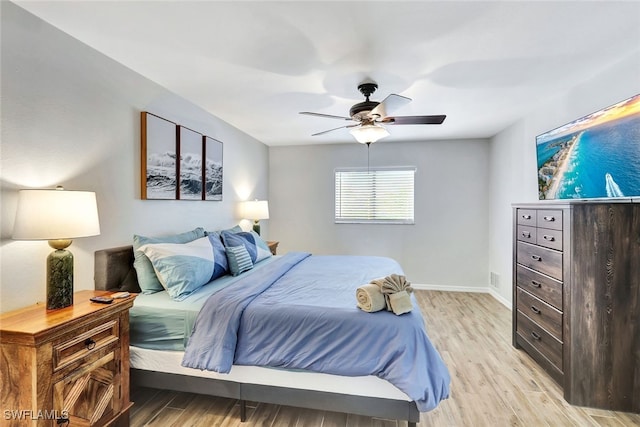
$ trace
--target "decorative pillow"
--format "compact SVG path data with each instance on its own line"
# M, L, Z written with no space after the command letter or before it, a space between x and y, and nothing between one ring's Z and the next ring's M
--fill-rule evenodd
M216 235L220 236L223 231L227 231L232 233L236 233L241 232L243 231L241 227L237 225L231 228L222 230L210 231L205 232L205 235L209 236L212 235Z
M255 231L233 233L226 231L222 231L221 235L223 243L227 249L232 246L244 246L249 254L253 263L256 263L273 255L272 254L268 246Z
M181 244L177 243L163 243L142 245L140 249L150 260L161 284L174 300L180 301L196 290L210 281L214 271L214 253L209 238L204 237L188 243Z
M241 246L235 246L227 247L226 250L230 271L233 276L236 276L243 272L247 271L253 268L253 264L249 253L244 246L240 245Z
M203 228L196 228L194 230L175 235L155 237L147 237L138 235L134 235L133 243L134 253L134 267L136 271L138 282L143 294L149 294L165 290L159 281L152 265L150 261L140 249L141 246L147 244L170 243L187 243L203 237L205 233Z
M229 271L226 253L225 248L220 238L219 234L208 234L208 238L210 243L213 250L214 266L214 270L211 279L212 280L222 276L228 273Z

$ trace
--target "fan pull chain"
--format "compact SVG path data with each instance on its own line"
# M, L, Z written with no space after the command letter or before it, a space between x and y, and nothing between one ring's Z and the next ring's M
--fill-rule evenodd
M370 142L368 142L366 143L367 147L367 171L369 174L370 170Z

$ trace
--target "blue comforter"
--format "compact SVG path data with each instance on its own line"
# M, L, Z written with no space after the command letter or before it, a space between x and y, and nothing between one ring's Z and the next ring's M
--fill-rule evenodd
M305 253L289 253L260 270L260 274L247 276L233 285L211 296L200 311L186 349L182 364L187 367L228 373L233 365L255 365L308 370L346 376L375 375L392 383L415 401L419 410L425 412L435 408L440 401L448 397L450 379L448 370L427 336L421 314L413 296L414 310L399 317L388 311L368 313L356 308L355 289L373 279L394 273L403 274L401 267L390 258L350 256L311 256Z

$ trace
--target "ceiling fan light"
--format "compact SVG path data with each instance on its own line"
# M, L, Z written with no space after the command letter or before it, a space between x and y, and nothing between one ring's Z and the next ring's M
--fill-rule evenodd
M389 133L383 126L375 124L364 124L360 126L353 128L350 132L358 142L363 144L368 143L374 143L379 140L385 137L390 135Z

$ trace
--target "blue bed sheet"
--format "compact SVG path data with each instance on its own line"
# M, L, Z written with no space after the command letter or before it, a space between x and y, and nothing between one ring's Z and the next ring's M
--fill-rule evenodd
M262 268L260 275L250 275L213 295L205 303L196 320L193 332L185 351L183 366L225 373L231 369L231 365L255 365L307 370L347 376L375 375L392 383L415 401L420 411L429 411L449 395L449 373L440 356L428 338L420 311L412 295L414 310L400 317L386 311L368 313L356 308L355 289L373 279L394 273L403 274L401 267L390 258L349 256L310 256L304 253L290 253Z
M165 291L149 294L138 294L130 311L130 344L137 347L158 350L183 351L191 334L196 318L202 307L210 296L229 286L235 286L233 284L244 277L227 275L212 281L194 292L182 301L176 301ZM254 265L254 269L247 273L259 275L261 269L277 259L276 255L266 259Z

